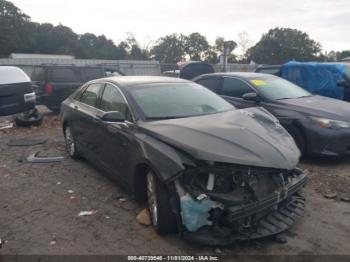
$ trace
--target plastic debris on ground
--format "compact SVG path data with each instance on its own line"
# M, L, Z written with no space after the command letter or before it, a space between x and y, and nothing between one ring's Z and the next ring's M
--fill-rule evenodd
M9 146L32 146L39 145L47 143L48 140L46 139L27 138L26 138L22 138L18 139L12 139L6 144Z
M31 163L47 163L58 162L62 162L64 159L64 157L60 156L56 157L40 156L39 155L40 152L36 152L28 156L27 161Z
M14 125L13 122L9 121L3 121L5 122L0 122L0 130L9 129L13 128Z
M93 210L91 211L82 211L77 215L80 217L85 216L89 216L93 215L97 213L97 210Z
M324 197L328 199L336 199L337 197L337 193L331 193L333 192L324 194Z

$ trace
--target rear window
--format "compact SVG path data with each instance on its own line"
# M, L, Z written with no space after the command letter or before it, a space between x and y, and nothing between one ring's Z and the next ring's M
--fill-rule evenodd
M82 71L84 77L84 81L87 82L91 80L98 79L104 77L103 70L100 68L83 68Z
M78 70L77 69L69 68L53 68L52 71L52 81L55 82L80 82L80 75Z

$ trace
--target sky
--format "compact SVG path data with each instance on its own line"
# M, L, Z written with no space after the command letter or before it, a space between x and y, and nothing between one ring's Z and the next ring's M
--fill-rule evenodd
M127 32L133 32L142 47L154 43L158 38L167 34L176 33L188 34L194 32L198 32L206 36L209 42L213 44L216 37L221 36L228 40L238 40L239 32L247 32L253 43L259 41L262 34L275 27L286 27L295 28L307 32L311 38L321 43L324 51L339 50L350 50L350 0L344 0L239 0L177 0L173 1L165 0L49 0L10 0L25 13L31 17L32 21L43 23L48 22L56 25L60 23L73 29L76 33L81 34L88 32L99 35L103 34L117 43L125 39Z

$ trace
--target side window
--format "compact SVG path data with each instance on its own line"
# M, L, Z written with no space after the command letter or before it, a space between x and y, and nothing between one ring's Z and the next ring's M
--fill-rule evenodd
M216 93L218 93L219 89L219 87L221 80L219 79L212 79L206 78L208 79L200 79L197 83L203 86L204 86L210 90Z
M80 77L79 70L78 70L74 68L52 68L52 81L55 82L81 82Z
M245 94L248 93L255 92L254 90L241 80L232 78L224 78L223 86L222 95L227 96L235 97L240 98Z
M110 84L106 84L102 97L100 107L101 110L107 112L114 111L118 111L124 115L126 120L132 121L132 118L126 102L123 96L118 89L114 86Z
M102 85L100 84L91 84L83 93L80 98L80 102L84 103L91 106L96 107L97 104L99 91Z

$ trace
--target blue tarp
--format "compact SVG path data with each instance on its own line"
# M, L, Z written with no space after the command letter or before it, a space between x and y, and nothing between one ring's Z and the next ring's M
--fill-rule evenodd
M287 63L282 66L282 77L302 87L312 93L333 98L340 99L344 99L344 88L337 85L338 80L344 79L344 74L346 67L344 64L328 63L304 62L297 62L293 61Z

